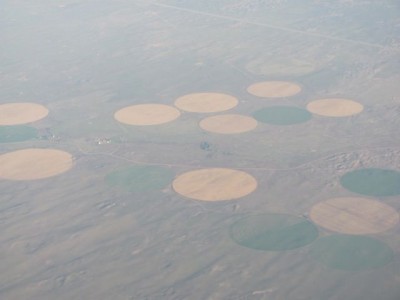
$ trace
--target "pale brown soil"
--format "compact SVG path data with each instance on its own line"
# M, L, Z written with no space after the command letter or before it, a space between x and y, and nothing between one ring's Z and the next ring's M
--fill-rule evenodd
M254 118L247 116L231 114L227 115L218 115L209 117L202 120L199 124L201 128L207 131L224 134L236 134L245 132L253 130L257 127L257 122Z
M178 98L175 102L175 106L182 110L190 112L205 113L219 112L228 110L238 105L238 100L234 97L230 95L226 94L218 93L195 93L193 94L189 94Z
M293 96L297 94L301 91L301 86L295 83L283 81L267 81L255 83L251 85L247 88L248 93L258 97L267 98L277 98L288 97Z
M119 110L114 114L115 119L120 122L125 124L132 125L157 125L166 123L172 121L176 119L180 116L180 112L175 108L167 105L159 104L140 104L126 107Z
M307 109L312 113L323 116L332 117L344 117L354 115L359 113L363 111L363 105L359 103L352 100L336 98L332 98L330 99L324 99L316 100L311 102L307 105Z
M19 180L32 180L45 178L57 175L67 171L73 166L73 162L72 155L64 151L53 149L43 149L31 148L7 153L0 155L0 179Z
M47 108L39 104L33 103L7 103L0 105L0 125L16 125L29 123L34 122L46 117L50 111Z
M247 173L240 171L231 169L219 168L211 168L209 169L202 169L188 172L181 175L176 178L173 183L173 187L176 192L186 197L198 200L209 201L231 200L243 197L254 191L257 187L257 183L256 179Z
M382 232L394 227L399 221L399 215L396 210L387 205L375 200L364 198L358 198L344 197L342 198L333 198L315 205L310 212L310 217L312 221L324 228L334 231L349 234L370 234Z

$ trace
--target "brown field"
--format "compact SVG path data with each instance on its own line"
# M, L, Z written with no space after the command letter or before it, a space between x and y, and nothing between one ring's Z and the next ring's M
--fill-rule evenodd
M180 116L180 112L175 108L170 106L159 104L141 104L139 105L135 105L123 108L119 110L114 114L114 118L118 121L125 124L132 125L139 125L143 126L150 125L157 125L165 123L170 122L176 119Z
M0 105L0 125L13 125L24 124L34 122L46 117L50 111L47 108L39 104L33 103L7 103Z
M201 128L207 131L223 134L236 134L245 132L253 130L257 127L257 121L251 117L242 115L231 114L223 115L212 116L204 119L198 124Z
M307 109L312 113L323 116L332 117L344 117L354 115L359 113L363 111L363 105L359 103L352 100L335 98L330 99L324 99L316 100L311 102L307 105Z
M246 90L251 94L258 97L267 98L280 98L293 96L297 94L301 91L301 86L295 83L283 81L267 81L255 83L251 85Z
M177 177L173 183L173 187L176 192L186 197L199 200L208 201L212 201L231 200L243 197L254 191L257 187L257 180L250 175L244 172L231 169L217 168L213 168L209 169L204 169L187 172Z
M225 111L237 106L238 100L233 96L225 94L219 93L195 93L191 94L185 95L176 99L175 104L177 107L185 111L191 112L204 113L208 113Z
M10 152L0 155L0 178L12 180L32 180L45 178L57 175L68 171L73 165L72 155L64 151L53 149L32 149L27 149Z
M310 212L311 219L317 224L327 229L338 232L349 234L370 234L382 232L390 229L397 225L399 221L399 215L396 210L387 205L375 200L364 198L352 198L345 197L341 198L333 198L323 202L318 203L314 205Z

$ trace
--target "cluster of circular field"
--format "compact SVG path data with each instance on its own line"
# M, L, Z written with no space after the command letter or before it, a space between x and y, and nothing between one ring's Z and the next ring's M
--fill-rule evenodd
M363 106L359 103L353 100L335 98L321 99L310 102L305 109L293 106L273 106L261 109L253 113L253 117L237 114L224 114L211 116L204 119L198 125L206 131L224 134L233 134L245 132L255 129L259 125L257 121L275 125L290 125L305 122L312 118L312 114L331 117L342 117L354 115L359 113L363 110ZM128 106L117 111L114 115L115 119L124 124L144 126L147 125L158 125L173 121L180 116L180 110L188 112L203 113L214 113L226 111L233 108L238 105L238 99L231 95L220 93L193 93L177 98L174 104L176 107L162 104L143 104ZM252 95L262 98L271 98L273 99L291 97L301 92L301 86L295 83L283 81L266 81L253 84L246 89Z
M399 224L399 214L395 209L373 198L361 197L343 197L329 199L313 206L309 213L310 219L286 214L276 214L270 213L247 216L234 222L230 229L230 236L238 244L252 249L268 251L282 251L294 249L311 244L310 252L312 257L330 267L346 270L360 270L380 267L391 261L394 253L390 247L381 241L366 235L380 233L391 229ZM250 194L257 188L257 180L251 175L245 172L231 169L219 168L202 169L186 172L176 177L172 169L156 166L134 166L115 171L106 176L107 184L133 192L142 192L160 190L168 186L172 181L172 186L175 191L186 198L203 201L225 201L237 199ZM343 187L352 192L371 197L378 197L400 195L400 172L382 169L360 169L348 173L341 177L340 182ZM318 227L322 227L332 234L319 238L319 231Z
M63 173L72 168L73 164L73 158L71 154L61 150L55 149L29 148L6 153L0 155L0 179L17 180L31 180L47 178L53 176ZM37 138L38 134L35 128L25 125L31 123L38 121L46 117L50 111L47 108L39 104L33 103L8 103L0 105L0 142L14 142L27 140Z
M256 128L258 121L278 125L294 124L306 121L311 118L311 113L327 116L349 116L361 112L364 106L351 100L341 99L321 99L309 103L306 109L288 106L273 106L256 111L252 117L236 114L226 114L210 116L202 120L199 125L203 130L224 134L230 134L246 132ZM114 114L115 119L123 123L133 125L154 125L167 123L178 118L181 114L178 109L189 112L206 113L212 113L226 111L238 105L238 99L230 95L218 93L196 93L179 97L175 102L176 107L160 104L142 104L126 107L119 110ZM0 172L0 178L4 178L16 180L23 180L38 179L56 175L69 169L72 165L72 158L70 154L54 149L26 149L4 154L0 156L1 167ZM37 121L47 116L49 112L47 108L41 105L33 103L8 103L0 105L0 142L17 142L37 138L38 134L36 128L25 125ZM279 98L292 96L300 92L301 88L298 84L282 81L267 81L253 84L246 89L249 93L256 96L266 98Z
M393 252L389 246L367 235L379 233L397 226L400 217L396 210L373 198L348 197L329 199L312 207L309 213L310 219L284 214L267 214L248 216L237 221L230 227L230 234L233 240L241 245L258 250L277 251L293 249L310 244L313 257L331 267L348 270L358 270L382 266L392 259ZM214 168L193 170L176 176L170 169L156 166L135 166L113 172L106 176L106 181L111 185L121 187L134 192L142 192L161 189L172 183L175 192L187 198L203 201L223 201L241 198L253 192L257 187L257 180L251 175L242 171L223 168ZM276 125L286 125L304 122L310 119L312 114L333 117L351 116L362 111L364 106L354 101L345 99L322 99L310 102L305 109L291 106L272 106L254 112L253 117L234 114L215 115L204 119L199 124L202 129L212 132L225 134L242 133L256 128L258 121ZM161 104L143 104L126 107L115 112L114 116L117 121L131 125L154 125L166 123L178 118L181 114L179 110L201 113L214 113L228 110L238 105L238 101L234 96L218 93L199 93L182 96L175 101L175 107ZM0 154L0 178L11 180L30 180L41 179L57 175L67 171L73 166L72 154L56 149L45 149L31 148ZM0 105L0 142L12 142L36 137L35 128L24 125L40 120L48 115L48 109L35 103L10 103ZM345 174L341 179L342 186L352 192L371 197L400 195L400 173L393 170L371 169L361 169ZM277 81L255 83L246 90L254 96L265 98L279 98L293 96L301 91L301 87L294 83ZM335 233L318 239L318 226Z
M311 220L300 217L281 214L267 214L248 216L235 222L230 229L230 235L235 242L246 247L259 250L272 251L295 249L312 243L311 252L313 257L331 267L348 270L358 270L383 266L393 258L393 250L384 243L366 235L379 233L395 227L399 222L399 215L396 210L374 199L355 197L332 198L317 204L309 212ZM172 181L174 191L187 198L204 201L221 201L237 199L248 195L257 188L257 180L248 173L237 170L221 168L200 169L181 174L174 179L170 170L156 167L133 167L108 174L106 179L111 185L123 186L132 191L136 191L148 187L155 173L160 180L150 185L151 189L164 187ZM358 102L346 99L331 98L315 100L307 104L306 109L292 106L270 106L254 112L252 117L235 114L224 114L211 116L200 121L199 126L206 131L224 134L243 133L256 128L259 122L277 125L291 125L308 121L314 114L327 117L348 117L362 112L363 106ZM228 110L238 105L238 100L231 95L216 93L196 93L183 96L174 101L175 107L157 104L146 104L129 106L116 112L114 116L120 122L132 125L154 125L173 121L180 116L180 110L198 113L214 113ZM342 186L354 192L371 196L380 196L400 194L400 173L395 171L374 169L365 169L347 173L341 180ZM280 98L293 96L301 92L301 87L295 83L280 81L268 81L253 84L246 89L252 95L263 98ZM336 233L317 239L319 232L317 226Z

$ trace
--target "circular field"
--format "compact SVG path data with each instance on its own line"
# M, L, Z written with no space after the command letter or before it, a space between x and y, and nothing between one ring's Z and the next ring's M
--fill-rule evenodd
M399 221L399 215L396 210L387 205L374 200L363 198L334 198L314 205L310 212L310 218L317 224L327 229L341 233L352 234L372 234L385 231L397 225Z
M38 133L36 129L32 127L24 125L15 125L13 126L0 126L0 143L6 143L19 142L34 139L38 137Z
M306 110L301 108L288 106L274 106L270 107L267 107L259 110L253 113L253 116L257 121L269 124L276 125L290 125L302 123L307 121L311 119L312 115Z
M114 118L118 121L125 124L132 125L146 126L147 125L157 125L166 123L172 121L176 119L180 116L180 112L175 108L167 105L159 104L140 104L126 107L119 110L114 114Z
M257 127L257 122L254 118L247 116L232 114L222 115L213 116L203 119L199 124L200 127L205 130L211 132L223 134L237 134L253 130Z
M314 242L312 246L311 253L312 257L318 261L331 268L352 271L359 271L367 269L371 269L381 267L390 262L393 258L393 251L388 245L378 240L366 236L344 235L333 235L321 238Z
M190 112L205 113L219 112L228 110L238 105L238 99L230 95L221 93L193 93L178 98L175 102L175 106L182 110Z
M0 125L16 125L29 123L37 121L47 116L49 112L47 108L39 104L33 103L8 103L0 105Z
M393 170L373 168L366 168L353 171L347 173L341 177L340 181L343 187L355 193L371 196L389 196L400 195L400 172Z
M173 182L173 187L175 191L183 196L197 200L212 201L231 200L243 197L254 191L257 187L257 182L254 177L244 172L232 169L218 168L212 168L210 169L203 169L187 172L177 177Z
M120 188L132 192L142 192L154 190L160 190L166 187L170 183L174 176L174 174L171 170L164 168L156 166L135 166L131 167L125 168L107 174L105 179L108 184L112 186Z
M245 217L237 221L231 226L230 231L231 238L238 244L248 248L267 251L278 251L289 250L302 247L314 241L318 236L318 230L312 223L303 218L284 214L264 214Z
M247 88L248 93L258 97L267 98L277 98L288 97L293 96L297 94L301 91L301 87L297 84L291 82L281 81L267 81L263 82L259 82L251 85Z
M359 103L352 100L344 99L338 99L326 99L316 100L311 102L307 105L307 109L312 113L323 116L332 117L345 117L354 115L359 113L363 111L363 105Z
M57 175L67 171L73 166L73 159L71 154L60 150L52 149L43 149L31 148L7 153L0 155L0 179L19 180L32 180L45 178Z

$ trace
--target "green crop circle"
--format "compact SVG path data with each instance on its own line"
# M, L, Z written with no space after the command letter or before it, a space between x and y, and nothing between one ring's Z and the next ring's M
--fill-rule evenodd
M290 125L302 123L310 120L312 116L311 113L304 109L296 107L288 106L274 106L270 107L267 107L259 110L253 113L254 118L259 121L265 123L276 125Z
M366 168L353 171L347 173L341 177L340 181L343 187L353 192L364 195L373 196L392 196L400 194L400 172L393 170L373 168Z
M118 187L131 192L141 192L155 190L159 190L165 188L173 179L174 175L173 171L166 168L155 166L134 166L114 171L108 174L107 174L105 179L108 184L115 187Z
M12 126L0 126L0 143L6 143L19 142L34 139L38 137L38 133L36 129L32 127L23 125L14 125Z
M352 271L357 271L376 268L383 266L390 262L393 258L393 250L387 245L380 241L367 236L345 235L332 235L320 239L313 243L311 250L311 254L314 259L331 268Z
M267 251L281 251L295 249L306 245L315 240L318 236L318 229L310 222L303 218L284 214L265 214L259 215L248 216L235 222L230 229L230 236L238 244L248 248Z

